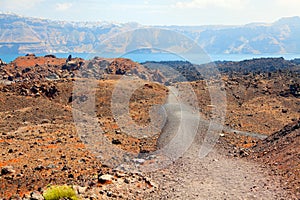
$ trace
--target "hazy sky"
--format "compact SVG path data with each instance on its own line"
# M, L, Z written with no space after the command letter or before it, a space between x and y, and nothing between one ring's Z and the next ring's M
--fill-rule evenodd
M151 0L72 0L0 0L0 11L5 12L11 12L25 16L38 17L62 20L81 21L96 21L133 22L137 22L146 25L196 25L219 24L229 25L244 24L252 22L272 22L282 17L295 16L300 16L300 0Z

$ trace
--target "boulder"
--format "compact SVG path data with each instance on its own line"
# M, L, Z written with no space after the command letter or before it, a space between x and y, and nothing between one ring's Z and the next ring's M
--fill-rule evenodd
M16 172L12 166L6 166L2 168L1 171L1 175L14 174Z
M98 177L98 179L99 183L104 184L111 184L113 179L113 176L109 174L104 174L106 175L102 175Z

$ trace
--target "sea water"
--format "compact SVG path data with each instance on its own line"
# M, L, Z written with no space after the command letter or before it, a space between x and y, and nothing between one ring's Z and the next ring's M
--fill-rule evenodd
M90 59L95 57L95 56L107 58L119 58L117 57L127 58L140 63L150 61L188 61L192 62L196 64L202 64L214 61L239 61L256 58L275 58L282 57L287 60L292 60L298 58L300 58L300 54L212 54L200 55L194 54L184 55L186 54L178 55L170 53L139 53L117 54L106 54L84 53L54 53L52 54L59 58L67 58L70 54L73 57L79 57L85 59ZM0 59L5 62L8 63L20 56L24 56L24 54L0 54ZM47 54L36 54L36 56L43 56Z

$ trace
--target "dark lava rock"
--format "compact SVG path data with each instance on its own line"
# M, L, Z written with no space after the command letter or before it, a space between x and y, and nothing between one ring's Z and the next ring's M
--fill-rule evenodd
M41 165L39 165L33 169L36 171L40 171L44 169L45 168Z
M6 166L2 168L1 171L1 175L4 175L11 174L15 173L15 171L12 166Z
M56 58L56 56L51 54L47 54L49 55L45 55L44 57L55 58Z
M120 140L116 139L113 139L112 141L112 145L113 144L117 145L122 144Z

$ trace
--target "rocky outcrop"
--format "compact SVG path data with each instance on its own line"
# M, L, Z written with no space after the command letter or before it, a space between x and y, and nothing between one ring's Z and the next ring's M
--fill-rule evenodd
M73 72L63 68L65 65L69 67L69 64L65 62L65 59L59 58L55 58L51 56L41 57L37 57L33 54L27 54L29 55L19 57L10 63L0 68L0 76L2 76L2 79L7 80L13 82L27 81L50 80L57 80L63 78L70 78L74 76ZM83 60L79 58L76 58L71 61L77 65L75 66L82 64Z
M144 80L154 81L158 82L163 83L165 79L163 75L159 71L150 69L144 66L129 59L123 58L118 58L112 59L95 57L94 59L88 61L83 65L81 65L80 69L76 75L79 77L90 77L98 79L116 78L120 78L122 75L134 77L134 76Z
M3 92L13 92L16 94L23 96L27 96L38 97L42 96L53 99L54 98L59 95L59 91L55 83L48 81L44 81L43 83L39 82L27 82L16 84L5 85L1 90Z

